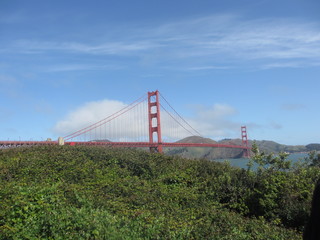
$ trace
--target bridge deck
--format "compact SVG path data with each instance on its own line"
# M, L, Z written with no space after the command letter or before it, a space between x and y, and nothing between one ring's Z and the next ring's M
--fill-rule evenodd
M91 141L87 142L83 141L79 141L75 142L65 142L65 145L102 145L120 147L157 147L159 143L139 142L99 142ZM250 149L252 148L244 146L238 145L218 144L196 143L172 143L164 142L160 144L163 146L161 147L200 147L227 148ZM0 141L0 146L5 146L9 147L18 146L22 146L45 145L58 145L58 141Z

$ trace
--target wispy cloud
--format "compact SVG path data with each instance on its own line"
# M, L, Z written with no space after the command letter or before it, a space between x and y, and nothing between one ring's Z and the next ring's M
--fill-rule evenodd
M316 66L313 63L307 64L305 62L301 61L295 62L286 61L284 62L280 62L268 63L262 66L261 65L261 69L265 69L265 70L269 69L278 68L297 68L309 66Z
M147 41L120 42L105 42L101 44L90 44L75 42L47 42L37 41L21 40L15 45L16 49L21 51L27 54L37 54L44 53L50 51L57 51L71 53L93 54L96 55L120 55L124 54L129 55L139 52L145 51L159 47L162 47L158 44Z
M21 98L20 91L23 85L23 83L16 78L12 76L8 75L1 75L0 73L0 92L2 95L7 97L11 99L17 99Z
M11 76L5 75L0 75L0 84L3 85L14 85L18 84L18 83L17 79Z
M230 67L226 66L194 66L196 67L192 67L186 68L186 70L195 71L210 70L221 70L230 69Z
M107 70L105 69L118 70L122 68L122 67L118 65L102 65L94 64L96 65L90 64L60 64L62 65L57 65L49 66L44 69L44 71L49 72L59 72L78 71L83 71L90 70L88 71L97 70Z
M12 110L9 109L4 107L0 107L0 122L4 122L12 118L14 114Z
M34 111L37 113L45 115L49 115L53 113L53 109L51 105L47 102L43 100L38 102L37 103L34 107Z
M286 59L320 59L320 41L319 26L314 25L307 23L294 22L289 20L269 19L246 21L238 18L230 19L227 21L218 21L222 24L218 27L209 23L215 22L215 17L193 22L195 23L190 23L190 28L194 29L192 37L187 40L192 48L190 54L196 55L199 54L213 57L217 54L222 58L250 60L259 59L265 60ZM201 25L208 27L205 29L201 28Z
M186 67L187 70L195 70L224 69L236 64L246 64L259 68L285 68L314 66L314 62L320 62L320 24L299 21L290 19L265 19L247 20L235 15L218 15L159 25L151 28L123 29L123 33L113 37L114 41L103 39L100 43L80 42L76 41L70 42L48 42L24 40L15 43L14 50L30 54L48 53L48 51L61 52L71 54L108 55L134 56L148 59L152 58L162 62L175 62L177 68Z
M282 110L289 111L294 111L306 109L306 106L303 104L283 104L281 107Z
M24 17L23 12L18 10L18 11L13 12L9 13L2 12L0 16L0 24L12 24L21 22L26 19Z
M273 129L278 130L283 128L282 124L278 123L274 121L271 121L269 124L269 128Z

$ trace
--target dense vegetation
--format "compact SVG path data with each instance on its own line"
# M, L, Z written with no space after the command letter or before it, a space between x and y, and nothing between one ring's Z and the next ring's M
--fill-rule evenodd
M17 148L0 151L0 239L234 239L301 239L301 233L309 212L311 196L314 184L320 176L320 169L316 166L301 166L291 167L283 154L278 157L256 152L256 156L253 160L261 166L255 171L233 168L227 164L212 162L205 160L188 160L181 158L147 153L142 151L92 147L51 146L47 147Z

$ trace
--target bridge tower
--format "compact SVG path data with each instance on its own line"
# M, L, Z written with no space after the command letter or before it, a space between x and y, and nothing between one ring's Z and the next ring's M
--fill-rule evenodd
M250 155L250 150L248 148L248 144L247 131L246 126L241 126L241 132L242 142L242 146L246 147L246 150L245 148L243 153L244 157L248 157L249 159Z
M153 92L148 92L148 108L149 128L149 134L150 152L157 152L162 153L163 151L162 146L161 131L160 110L159 91L157 90ZM154 133L156 133L156 138L154 138Z

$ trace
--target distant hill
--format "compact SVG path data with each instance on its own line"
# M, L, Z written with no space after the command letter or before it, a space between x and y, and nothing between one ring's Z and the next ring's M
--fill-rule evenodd
M240 149L217 148L197 147L198 148L185 147L181 147L177 148L171 148L165 149L165 153L169 155L178 155L187 158L198 158L211 159L232 158L238 158L242 156L242 150ZM215 144L219 142L217 142L209 138L204 138L197 136L191 136L176 142L181 143L204 143ZM241 145L241 141L240 139L240 144L234 144L237 145Z
M184 147L180 148L169 148L165 150L166 154L171 155L178 155L187 158L200 158L211 159L238 158L242 157L243 152L241 149L225 148L208 148L204 147L200 148L193 148ZM261 140L263 141L255 141L257 145L260 150L266 153L272 153L287 152L291 153L300 152L305 152L313 150L320 150L320 144L310 144L306 146L300 145L293 146L280 144L272 141ZM197 136L191 136L178 141L176 142L181 143L210 143L214 144L217 143L235 145L242 145L242 139L225 139L217 142L209 138L205 138ZM253 142L252 140L247 143L252 146Z
M310 144L306 145L307 150L310 151L320 151L320 144L314 143L312 144Z
M110 140L106 139L99 139L95 140L90 141L92 142L112 142Z
M259 149L264 152L269 153L274 152L272 153L287 152L291 153L300 152L304 152L308 151L306 147L307 146L299 145L293 145L295 146L290 145L286 145L277 143L273 141L264 140L260 140L260 141L257 140L255 141ZM241 145L242 141L241 139L232 139L230 140L223 140L218 142L220 143L233 144L237 145ZM253 143L254 142L249 140L248 142L249 146L252 146Z
M275 152L273 153L286 152L290 153L301 152L306 152L307 150L305 146L301 145L285 145L277 143L273 141L269 141L264 140L260 141L256 141L257 145L258 146L260 150L267 152L265 153Z
M212 144L216 144L217 142L209 138L205 138L198 136L189 136L191 137L187 137L181 140L177 141L177 143L203 143Z

